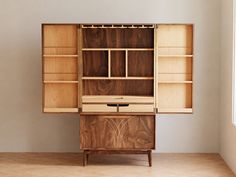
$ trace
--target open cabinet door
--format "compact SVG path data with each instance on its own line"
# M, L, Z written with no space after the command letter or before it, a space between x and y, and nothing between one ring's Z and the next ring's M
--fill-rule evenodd
M44 24L42 27L43 36L42 34L43 46L42 54L43 66L43 112L78 112L78 97L79 93L78 88L78 43L77 38L78 34L77 25L58 25Z
M158 25L155 31L155 38L156 66L156 78L155 82L156 98L156 106L158 110L158 113L192 113L192 99L193 81L192 77L193 69L193 25Z

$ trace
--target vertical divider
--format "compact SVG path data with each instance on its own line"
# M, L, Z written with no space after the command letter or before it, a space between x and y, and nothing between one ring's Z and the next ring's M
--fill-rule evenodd
M155 103L154 103L156 110L155 112L157 113L158 111L158 25L155 25L154 32L154 93Z
M128 51L126 48L125 53L125 76L127 79L128 75Z
M109 48L108 53L108 78L112 77L111 76L111 51Z
M78 43L77 45L78 49L77 53L78 51L78 103L79 111L81 111L82 107L82 84L83 68L83 56L82 51L83 45L82 47L83 40L82 40L83 38L81 25L78 25L77 38Z

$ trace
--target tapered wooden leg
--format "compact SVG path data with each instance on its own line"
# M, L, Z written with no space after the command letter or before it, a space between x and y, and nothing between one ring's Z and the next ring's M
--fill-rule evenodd
M86 166L87 164L87 154L85 150L83 153L83 166Z
M88 165L89 154L88 152L86 155L86 162Z
M152 164L152 151L150 149L148 152L148 159L149 165L151 168Z

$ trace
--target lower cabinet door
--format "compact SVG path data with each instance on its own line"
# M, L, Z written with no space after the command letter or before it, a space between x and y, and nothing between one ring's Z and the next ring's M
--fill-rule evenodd
M81 115L80 120L80 149L108 149L112 150L133 149L155 149L155 115L144 115L138 116L136 115L132 116L120 115L116 116L90 115Z

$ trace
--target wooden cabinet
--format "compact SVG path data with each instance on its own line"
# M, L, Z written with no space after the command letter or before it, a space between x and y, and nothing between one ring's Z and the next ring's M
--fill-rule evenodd
M120 150L125 149L123 150L153 149L155 148L155 116L139 115L82 115L80 119L80 140L81 144L80 145L81 149L93 149L100 150L98 149L116 150Z
M149 160L151 157L151 151L155 146L155 115L159 113L192 113L193 109L192 97L193 93L193 25L175 24L90 24L43 24L42 29L42 48L43 70L43 112L76 112L80 114L80 142L81 148L87 152L105 150L115 150L120 152L143 150L149 154ZM85 152L85 161L87 156Z

